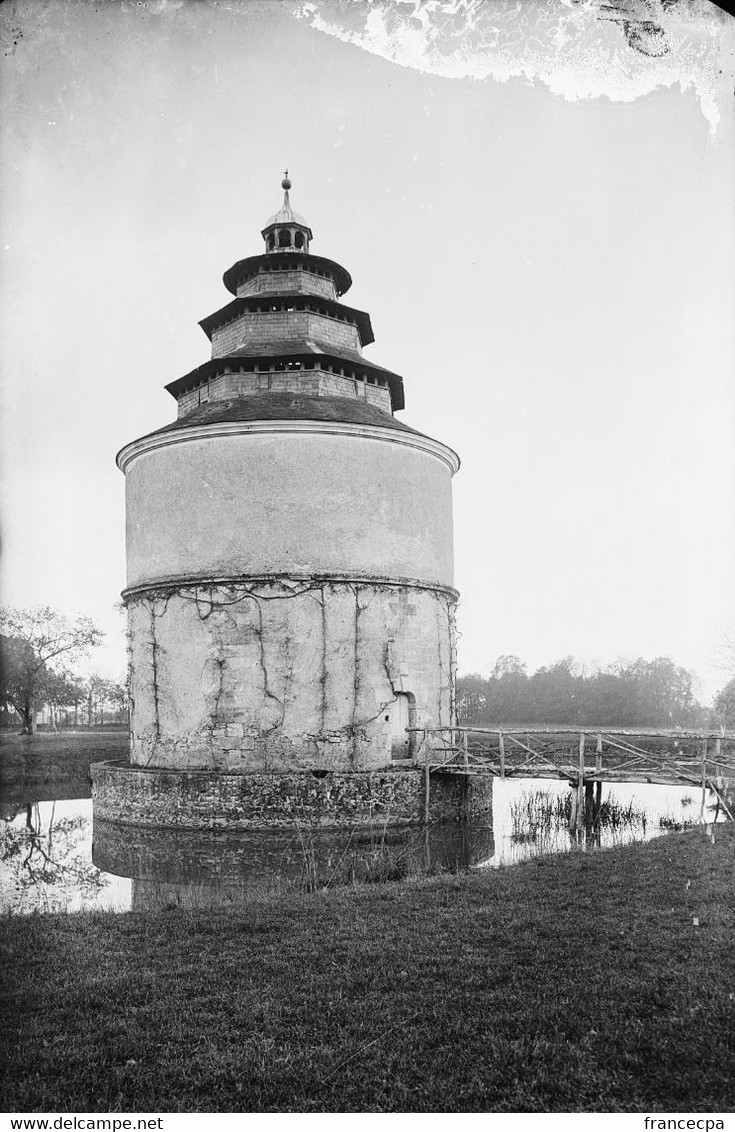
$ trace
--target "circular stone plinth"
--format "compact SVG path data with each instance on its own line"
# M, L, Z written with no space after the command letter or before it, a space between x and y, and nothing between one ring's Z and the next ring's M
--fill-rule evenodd
M187 829L232 829L361 826L418 823L426 820L423 768L415 766L364 772L311 771L237 774L211 771L186 771L137 767L115 763L95 763L91 768L94 819L134 825ZM458 820L467 815L469 783L460 776L432 776L429 813L430 821ZM492 784L489 778L484 790L477 792L473 782L473 810L486 809L491 802Z

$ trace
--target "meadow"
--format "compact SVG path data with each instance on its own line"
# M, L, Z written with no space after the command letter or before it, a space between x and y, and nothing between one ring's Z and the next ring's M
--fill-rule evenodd
M600 852L541 857L510 868L264 897L246 910L8 916L0 922L5 980L2 1020L6 1108L13 1111L468 1112L618 1111L729 1112L735 1099L732 1069L735 1046L735 826L696 829Z

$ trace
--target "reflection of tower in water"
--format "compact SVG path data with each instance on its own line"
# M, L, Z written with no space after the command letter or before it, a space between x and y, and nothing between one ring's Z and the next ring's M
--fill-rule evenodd
M103 871L132 878L132 910L153 910L174 905L185 907L224 907L244 905L270 892L316 888L375 880L388 880L434 872L455 872L486 861L495 853L492 827L474 827L466 823L440 823L433 826L344 830L257 831L233 834L198 831L155 830L144 827L124 827L115 823L96 821L94 829L93 861Z

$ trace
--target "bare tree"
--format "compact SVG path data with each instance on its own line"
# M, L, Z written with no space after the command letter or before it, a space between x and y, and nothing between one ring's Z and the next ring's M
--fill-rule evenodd
M100 643L104 634L89 617L80 614L73 622L58 611L47 606L28 609L0 609L0 628L7 641L14 642L13 647L3 647L3 691L22 717L22 734L32 734L35 730L36 713L43 696L44 686L49 674L59 667L61 658L68 663L79 659Z

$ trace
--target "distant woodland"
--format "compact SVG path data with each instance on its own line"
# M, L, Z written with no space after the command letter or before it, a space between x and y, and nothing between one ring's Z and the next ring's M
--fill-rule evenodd
M716 697L712 708L701 704L695 695L696 681L694 674L667 658L625 661L590 671L569 656L529 674L525 664L517 656L503 655L498 658L489 677L474 673L458 677L457 689L459 722L479 725L598 725L634 727L714 727L735 725L735 680L731 680Z

